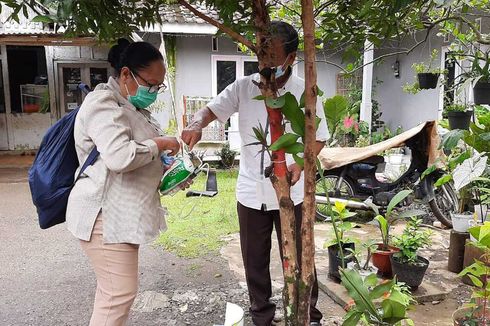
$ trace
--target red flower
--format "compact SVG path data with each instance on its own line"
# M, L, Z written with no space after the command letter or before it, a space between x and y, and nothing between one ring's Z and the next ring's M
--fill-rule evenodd
M355 122L353 118L354 117L346 116L344 119L343 124L346 129L353 127L353 126Z

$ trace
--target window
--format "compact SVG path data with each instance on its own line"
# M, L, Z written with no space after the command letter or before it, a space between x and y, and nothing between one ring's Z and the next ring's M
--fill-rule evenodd
M258 63L256 58L248 56L218 55L212 55L212 87L214 96L218 94L238 78L250 75L258 72Z
M336 94L339 95L346 96L350 91L354 89L358 89L362 88L362 76L361 74L357 74L353 75L340 73L337 75L336 90Z
M3 76L2 63L0 59L0 113L5 113L6 111L5 105L4 90Z
M91 89L95 88L98 84L107 82L109 74L108 68L108 64L102 63L62 63L58 65L59 80L61 81L59 86L60 92L60 102L61 112L68 112L78 107L82 102L85 95L82 92L79 87L80 82L88 85Z
M45 113L50 111L50 107L45 50L43 46L7 46L7 58L9 70L9 83L11 102L11 111L14 113L29 113L40 112Z
M214 52L218 52L219 48L218 47L218 38L213 36L212 39L212 51Z

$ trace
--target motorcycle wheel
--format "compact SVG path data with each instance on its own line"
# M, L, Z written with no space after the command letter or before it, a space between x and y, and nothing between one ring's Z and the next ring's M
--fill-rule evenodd
M350 199L356 194L355 190L355 186L353 182L349 179L344 177L340 185L340 194L334 194L334 189L338 181L339 176L335 175L325 175L325 181L326 187L330 196L334 196L344 199ZM330 215L328 211L328 205L324 204L316 204L316 221L325 221L329 219ZM325 191L322 180L319 176L316 183L316 195L321 195L325 196Z
M457 212L459 204L459 200L456 192L453 187L451 183L447 183L434 190L434 199L429 201L429 205L436 218L444 225L449 228L453 227L451 219L451 212Z

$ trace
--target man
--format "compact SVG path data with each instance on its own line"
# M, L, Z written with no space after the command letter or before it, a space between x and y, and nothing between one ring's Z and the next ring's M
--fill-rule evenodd
M252 81L260 82L260 74L255 74L238 80L231 84L204 108L196 113L192 122L182 133L182 140L192 148L201 138L203 128L216 119L225 123L233 113L239 112L239 130L242 141L240 155L240 170L236 188L240 234L241 248L251 305L250 310L254 324L258 326L271 326L275 312L275 304L269 301L272 293L270 271L271 233L275 225L278 240L281 245L279 207L275 192L269 179L264 177L264 169L270 165L270 157L262 152L262 145L247 145L255 142L252 129L260 124L264 127L268 126L266 109L263 101L253 100L254 97L261 94L259 89ZM272 44L275 51L274 65L279 95L291 92L298 100L304 91L304 81L292 74L292 66L295 60L298 43L298 34L292 26L286 23L276 21L271 23ZM287 155L287 162L292 184L291 197L294 202L297 232L298 256L301 257L301 237L302 203L304 199L304 183L301 167L295 163L291 155ZM317 132L317 153L322 149L328 136L323 109L319 100L316 113L322 120ZM313 288L310 313L311 325L320 325L322 315L316 307L318 296L318 284L316 280ZM286 131L291 130L288 123ZM282 258L282 246L280 252Z

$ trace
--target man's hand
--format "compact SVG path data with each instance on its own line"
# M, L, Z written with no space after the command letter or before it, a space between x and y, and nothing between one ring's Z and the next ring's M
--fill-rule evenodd
M299 180L301 176L302 170L303 170L301 166L300 166L296 163L295 163L288 166L288 171L290 172L291 180L291 186L295 185Z
M200 141L202 137L202 129L199 125L195 124L191 124L182 131L181 140L189 146L189 150L192 150L196 143Z

